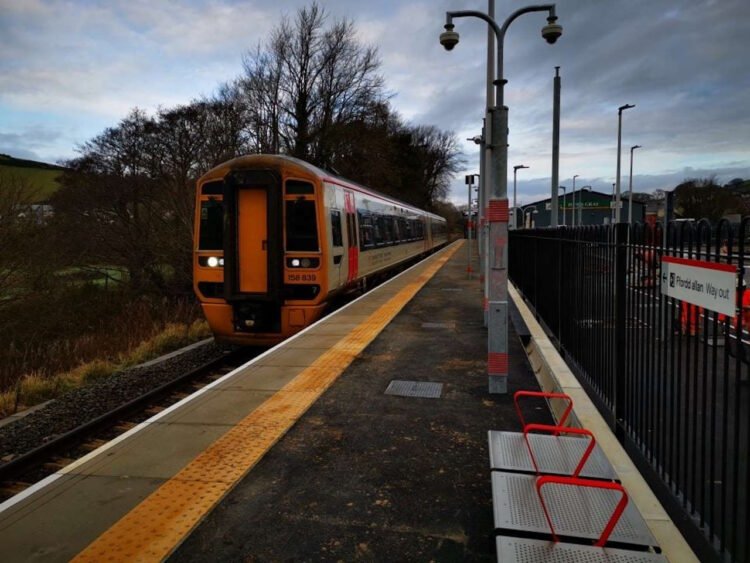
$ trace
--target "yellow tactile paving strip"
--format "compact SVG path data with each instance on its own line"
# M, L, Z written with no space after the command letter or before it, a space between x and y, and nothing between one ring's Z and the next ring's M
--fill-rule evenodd
M289 429L348 366L449 259L462 244L454 244L394 296L274 395L267 400L93 542L75 557L74 561L153 561L165 559L204 517Z

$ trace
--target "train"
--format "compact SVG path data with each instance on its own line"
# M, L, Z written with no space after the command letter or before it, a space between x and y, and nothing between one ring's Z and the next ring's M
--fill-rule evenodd
M346 292L364 288L368 282L446 244L448 240L447 224L444 218L399 201L290 156L256 154L235 158L213 168L197 181L194 232L193 287L216 342L224 344L268 346L278 343L318 320L335 297Z

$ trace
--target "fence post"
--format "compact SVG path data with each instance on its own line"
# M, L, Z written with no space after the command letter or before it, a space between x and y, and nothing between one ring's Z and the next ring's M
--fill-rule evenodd
M626 351L625 347L626 333L626 312L627 246L627 240L629 228L628 223L618 223L614 226L615 242L615 274L614 287L615 309L614 313L615 321L614 364L615 390L614 405L613 430L618 440L622 443L625 437L625 424L624 420L626 404Z

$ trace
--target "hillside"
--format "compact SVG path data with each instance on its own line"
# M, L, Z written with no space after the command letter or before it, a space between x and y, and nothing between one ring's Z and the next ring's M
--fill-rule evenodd
M53 193L59 188L57 179L65 168L55 165L29 160L20 159L12 157L6 154L0 154L0 176L18 178L28 183L31 189L34 201L39 202L45 201Z

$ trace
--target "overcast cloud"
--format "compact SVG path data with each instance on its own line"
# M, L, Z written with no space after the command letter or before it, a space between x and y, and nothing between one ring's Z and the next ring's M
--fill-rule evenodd
M635 154L634 187L639 191L673 187L687 177L717 175L720 181L750 176L750 73L748 68L750 0L559 0L556 7L565 35L552 47L540 38L543 14L522 15L510 28L505 41L506 102L510 109L510 166L523 163L532 167L519 173L519 192L522 202L549 195L551 160L552 79L555 65L562 68L562 111L560 177L564 185L577 173L577 186L589 184L606 193L614 180L616 163L617 107L628 102L637 106L623 115L623 171L627 174L630 145L644 145ZM153 111L212 93L218 84L240 74L242 53L264 39L283 14L290 14L308 2L255 0L168 1L118 0L99 4L82 1L0 0L0 152L48 161L74 157L76 146L117 122L134 106ZM461 140L468 165L455 182L452 198L459 203L465 200L463 173L477 172L476 146L463 140L479 133L485 100L486 24L474 18L454 21L462 40L450 54L437 43L447 10L486 9L486 0L390 1L320 0L331 16L354 18L362 40L378 47L393 106L409 120L455 131ZM530 2L496 0L499 20Z

